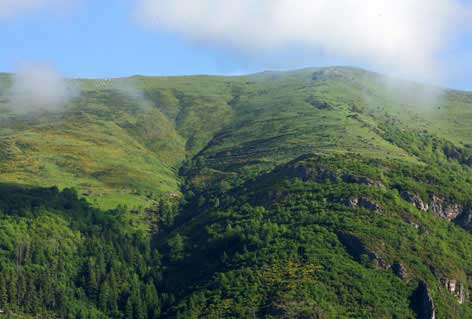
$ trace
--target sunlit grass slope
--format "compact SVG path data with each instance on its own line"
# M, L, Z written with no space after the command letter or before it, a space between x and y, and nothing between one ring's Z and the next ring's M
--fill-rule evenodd
M472 142L472 128L467 122L472 116L471 95L463 92L445 91L389 78L353 68L326 68L283 72L266 72L250 76L232 77L200 76L178 77L145 77L139 76L123 79L72 80L81 90L80 96L73 99L63 111L30 115L15 115L6 111L7 95L0 96L0 106L2 110L0 134L0 181L45 186L74 187L91 202L103 208L111 208L121 204L136 208L149 206L159 197L170 194L176 195L180 188L179 168L183 160L202 157L208 161L206 177L223 172L227 174L263 170L309 152L338 153L360 153L373 158L398 158L411 162L418 162L418 156L405 150L385 137L384 125L392 125L406 132L417 134L429 133L463 146ZM7 84L11 76L4 74L0 78Z

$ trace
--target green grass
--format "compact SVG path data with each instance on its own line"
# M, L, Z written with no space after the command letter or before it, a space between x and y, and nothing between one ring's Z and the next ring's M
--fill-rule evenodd
M181 181L177 173L182 161L197 155L208 160L206 164L216 171L239 172L240 168L263 170L309 152L340 153L357 153L376 158L399 158L412 162L419 162L417 157L384 139L379 124L394 119L396 127L422 129L458 144L469 144L472 134L468 119L472 117L470 93L447 91L441 98L440 107L404 97L400 98L393 94L431 89L413 84L385 78L361 70L348 68L328 68L324 69L308 69L290 72L267 72L250 76L234 77L200 76L178 77L135 77L124 79L96 80L76 80L82 89L81 96L69 103L65 112L44 114L38 117L3 115L8 118L0 130L1 181L44 186L75 187L93 203L107 209L123 203L133 207L153 205L143 194L151 193L157 198L169 193L178 193ZM402 90L391 90L381 82L393 83ZM327 108L317 108L324 104Z

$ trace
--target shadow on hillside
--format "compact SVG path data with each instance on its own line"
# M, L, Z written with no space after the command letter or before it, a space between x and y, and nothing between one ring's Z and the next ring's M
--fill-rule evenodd
M119 210L114 210L105 212L93 207L84 198L79 198L77 193L74 189L68 188L60 190L56 187L39 187L26 185L7 183L0 183L0 215L30 218L35 218L45 213L58 215L70 221L72 226L80 229L84 226L93 224L102 228L108 227L112 228L114 223L114 216L121 213Z

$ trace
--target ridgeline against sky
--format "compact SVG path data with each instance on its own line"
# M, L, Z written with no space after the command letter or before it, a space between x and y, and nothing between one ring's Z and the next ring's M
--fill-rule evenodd
M250 73L266 69L282 69L329 65L355 65L411 79L458 88L470 88L472 64L467 58L472 52L470 37L470 8L466 0L371 0L361 2L350 0L324 1L294 1L240 0L231 2L206 0L132 0L112 1L70 0L66 1L46 0L2 0L0 4L0 34L5 43L0 53L0 69L13 72L19 64L45 61L56 66L69 77L106 77L139 74L156 75L163 74L174 75L202 73L209 74L237 74Z

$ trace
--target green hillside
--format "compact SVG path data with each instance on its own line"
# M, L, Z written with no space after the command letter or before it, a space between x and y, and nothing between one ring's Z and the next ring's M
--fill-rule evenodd
M11 316L89 318L434 318L472 318L472 253L472 93L425 86L353 68L330 67L232 77L200 76L176 77L134 77L123 79L69 80L82 90L63 110L21 115L11 111L7 95L0 95L0 229L0 307ZM0 80L8 84L11 75L0 75Z
M185 159L213 154L216 169L226 165L247 166L248 162L252 162L249 168L269 166L312 151L341 152L356 152L375 157L392 156L416 161L415 157L385 139L379 127L383 122L410 131L420 132L424 130L460 145L466 144L471 135L467 110L471 102L470 93L447 91L440 96L438 105L421 105L424 101L397 95L433 90L408 83L392 80L400 89L390 90L382 83L387 80L376 74L348 68L330 68L326 69L309 69L291 72L268 72L245 77L216 77L204 76L159 78L138 76L126 79L78 80L82 93L67 105L66 111L32 116L8 113L6 97L0 98L2 108L1 147L2 181L43 186L74 187L100 207L109 209L125 203L131 207L150 206L155 198L166 193L177 193L181 184L176 172Z

